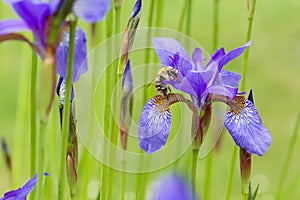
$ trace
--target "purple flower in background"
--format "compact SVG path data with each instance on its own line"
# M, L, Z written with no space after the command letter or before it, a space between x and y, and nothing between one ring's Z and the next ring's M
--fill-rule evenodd
M264 155L264 154L269 148L272 142L272 137L270 133L267 128L263 126L262 121L254 105L253 101L252 90L251 90L247 101L243 96L236 96L233 100L239 107L233 107L225 114L224 124L227 129L237 145L252 154L256 154L260 156Z
M37 0L6 0L6 3L9 3L21 19L18 20L14 19L0 21L0 37L22 31L27 30L31 31L35 37L36 45L30 45L32 46L36 46L36 50L42 58L46 51L48 43L49 30L51 23L49 22L52 16L56 13L60 6L61 0L53 0L48 3ZM73 5L73 12L81 18L89 22L95 22L104 18L111 6L111 0L76 0ZM80 75L87 71L87 65L86 58L87 54L86 45L86 36L82 29L77 28L76 32L75 47L75 57L73 75L73 82L75 82L79 79ZM57 72L61 77L65 78L67 65L68 46L69 36L69 29L64 27L66 23L62 22L63 33L61 41L57 41L59 46L53 48L56 49L57 65ZM23 37L21 40L31 43Z
M204 58L201 49L197 48L194 51L192 55L192 63L186 49L177 41L171 38L154 38L153 41L155 50L161 62L164 67L169 66L176 68L178 71L178 81L172 81L166 82L175 88L191 95L195 104L200 108L201 108L206 101L208 94L218 94L227 96L232 99L236 94L238 90L238 86L241 76L235 73L223 70L222 69L225 64L241 55L244 51L251 43L250 41L243 46L227 52L226 54L224 48L218 49L212 56L204 68L203 62Z
M189 184L188 183L184 181L182 177L176 174L172 174L163 178L159 185L154 192L154 196L153 199L156 200L195 200L197 199L195 194L193 193L191 188Z
M37 175L36 175L28 181L24 186L16 190L13 190L4 194L4 197L0 199L1 200L25 200L27 196L34 188L37 182ZM48 174L46 173L43 174L46 176L48 176Z

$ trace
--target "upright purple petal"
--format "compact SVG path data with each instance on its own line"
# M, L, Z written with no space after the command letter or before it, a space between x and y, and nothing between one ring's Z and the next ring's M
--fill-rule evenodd
M216 51L211 57L209 62L207 64L205 68L205 70L211 70L215 68L216 68L217 64L225 54L225 52L224 48L220 48L222 49L216 50Z
M187 51L185 49L177 40L170 38L154 38L153 41L154 47L157 54L163 66L170 66L175 67L174 65L174 61L175 55L178 56L176 59L178 69L184 77L186 75L187 71L192 69L192 65Z
M138 135L140 146L147 154L152 153L160 149L166 144L171 127L171 122L172 120L168 105L167 104L167 109L162 101L158 100L154 97L149 100L144 107L141 114L140 119L138 131Z
M37 182L37 175L36 175L28 181L23 187L16 190L13 190L4 194L4 197L0 199L1 200L25 200L28 194L32 191L35 186ZM46 176L48 176L48 174L46 173L43 174Z
M157 188L154 192L154 200L196 200L196 197L194 193L192 193L192 189L188 183L181 177L180 176L175 174L171 174L163 179Z
M80 28L76 28L75 45L74 65L73 70L73 77L72 81L73 83L77 81L81 75L87 71L88 67L86 58L87 56L86 37L84 31ZM57 62L57 72L62 78L66 79L67 63L68 58L69 40L69 31L65 31L61 42L56 52Z
M247 100L243 109L238 113L231 111L227 112L225 116L224 122L225 126L238 146L244 149L248 152L252 154L256 154L260 156L264 155L264 154L269 148L272 142L272 137L270 133L267 128L263 126L262 121L253 103L249 100Z
M226 64L237 57L241 55L245 50L247 48L251 45L251 41L248 42L244 45L240 47L230 51L231 52L226 53L226 55L221 59L219 64L219 68L221 68Z
M80 18L90 23L94 23L103 19L111 7L111 0L76 0L73 6L73 12Z
M134 7L130 18L134 18L136 16L140 13L142 4L142 0L137 0Z
M9 19L9 20L0 21L0 36L2 35L9 34L17 32L25 31L26 30L30 30L30 29L27 25L27 24L20 20Z
M38 39L42 42L44 42L43 39L45 32L46 25L46 21L50 14L50 8L48 3L33 1L20 1L16 3L11 4L17 14L21 17L30 28L33 32L37 40Z
M203 62L205 59L203 56L202 52L200 48L195 48L194 53L193 51L192 59L194 63L193 70L200 71L200 72L204 70L203 66Z

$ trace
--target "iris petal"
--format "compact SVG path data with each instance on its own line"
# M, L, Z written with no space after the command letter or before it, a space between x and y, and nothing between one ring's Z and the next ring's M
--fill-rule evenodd
M50 14L50 7L48 3L39 2L35 1L20 1L16 3L11 4L17 14L22 18L31 29L33 32L36 38L40 38L42 40L44 33L46 21Z
M218 85L222 84L227 85L234 87L239 87L239 83L241 79L241 75L237 73L231 72L226 70L222 70L215 84Z
M122 92L129 93L131 93L133 89L133 83L131 69L130 65L130 61L129 59L125 68L123 77L122 78Z
M13 190L4 194L4 197L0 199L0 200L19 199L26 199L27 195L32 191L35 186L37 182L37 175L36 175L28 181L23 187L16 190ZM46 173L43 174L46 176L48 176L48 174Z
M86 38L85 34L83 30L79 28L76 29L75 44L75 54L74 59L73 76L72 83L76 82L82 74L86 72L88 69L87 61L86 59L87 55ZM67 31L65 32L64 33L63 38L56 52L57 62L57 72L61 77L65 79L66 78L67 62L68 58L69 40L69 32Z
M233 87L226 85L216 85L212 86L208 88L207 89L203 94L203 95L207 93L208 95L208 93L212 94L223 95L229 97L231 99L233 99L236 95L238 91L238 88L237 87Z
M3 35L18 32L26 30L30 30L30 29L27 25L27 24L20 20L17 20L12 19L8 20L0 21L0 36Z
M203 64L204 58L202 52L200 48L195 48L194 53L193 51L192 59L194 63L194 65L193 69L197 71L201 71L205 70L203 68Z
M149 154L158 150L162 148L166 144L171 127L171 123L172 119L169 109L166 110L163 106L158 104L154 102L153 98L147 102L142 111L140 118L139 126L138 131L138 135L140 146L145 152Z
M263 126L262 121L254 105L251 101L247 100L245 107L241 112L237 114L233 112L229 111L225 116L224 123L229 132L237 145L246 150L247 152L261 156L268 150L272 142L272 137L270 133L267 128Z
M185 49L177 40L170 38L154 38L153 41L154 47L157 54L163 66L170 66L175 67L174 64L174 58L177 53L178 57L176 59L178 69L184 77L186 75L187 71L192 69L192 64L190 63L190 59L188 53Z
M90 23L93 23L103 19L111 7L111 0L76 0L73 6L73 12L80 18Z
M163 179L154 193L154 200L196 200L195 194L191 192L192 190L188 183L183 180L183 178L175 174L171 174Z

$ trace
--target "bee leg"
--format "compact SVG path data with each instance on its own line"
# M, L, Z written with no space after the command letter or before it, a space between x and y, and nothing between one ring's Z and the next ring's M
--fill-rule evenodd
M172 92L170 86L168 86L168 89L170 93Z

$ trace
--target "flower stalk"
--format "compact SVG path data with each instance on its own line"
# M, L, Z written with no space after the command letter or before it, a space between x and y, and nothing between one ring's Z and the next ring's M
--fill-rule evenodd
M62 199L63 195L65 191L64 187L64 183L66 175L65 173L66 167L66 159L67 147L69 132L71 103L72 81L74 58L75 36L76 30L77 19L76 17L72 15L70 18L70 34L68 56L67 74L66 77L66 89L63 114L62 133L62 142L61 149L59 173L58 194L58 199Z

